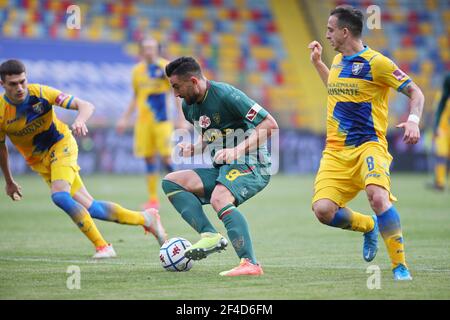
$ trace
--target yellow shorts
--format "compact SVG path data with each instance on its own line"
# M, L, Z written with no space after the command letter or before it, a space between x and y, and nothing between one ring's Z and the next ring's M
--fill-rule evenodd
M386 149L378 143L368 142L356 148L338 151L334 151L325 149L320 163L320 167L315 180L314 189L313 203L321 199L329 199L336 203L339 207L345 207L348 202L352 200L355 196L369 184L374 184L382 187L389 192L391 201L397 200L390 190L390 176L389 169L392 161L392 157Z
M53 181L60 180L67 181L71 186L71 195L75 194L83 185L79 172L80 168L77 163L78 153L78 147L74 138L71 134L59 141L51 147L45 157L38 163L31 166L31 169L41 175L45 182L50 186Z
M169 121L158 122L148 121L140 121L138 120L135 126L134 141L134 152L137 157L151 157L158 154L164 157L170 156L172 151L172 142L173 124Z

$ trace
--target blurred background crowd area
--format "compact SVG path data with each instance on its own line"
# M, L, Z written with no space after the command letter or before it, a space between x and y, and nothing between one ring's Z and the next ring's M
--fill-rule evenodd
M111 128L126 108L132 96L131 81L131 68L138 60L138 40L151 35L161 43L161 55L169 60L184 55L194 56L201 64L208 78L233 84L269 110L286 132L304 132L323 136L325 129L326 105L326 91L309 60L308 43L316 38L324 45L323 59L329 66L335 54L325 37L327 20L331 10L339 4L350 4L362 10L368 19L375 11L366 11L372 5L378 5L381 21L380 29L370 29L365 26L363 37L364 43L393 59L402 70L409 74L422 89L426 98L423 126L430 126L445 72L450 70L450 2L446 0L395 0L353 1L329 0L325 1L303 0L105 0L89 1L29 0L0 0L0 59L17 58L24 60L28 69L29 82L44 83L93 102L97 108L91 123L94 127ZM389 119L391 128L408 116L407 98L391 89ZM81 19L79 29L70 29L66 24L72 13L66 10L72 5L78 5Z

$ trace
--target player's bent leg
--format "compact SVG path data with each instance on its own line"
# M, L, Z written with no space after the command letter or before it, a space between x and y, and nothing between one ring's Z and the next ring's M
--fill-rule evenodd
M69 215L74 222L86 236L94 245L96 248L97 252L94 258L96 258L96 256L99 251L103 252L102 258L117 256L113 250L105 250L109 245L103 238L85 207L76 202L71 196L69 192L70 190L70 185L65 180L57 180L52 182L51 187L52 195L52 199L55 204Z
M162 181L162 187L169 200L185 221L196 231L201 234L216 234L217 232L213 225L211 224L203 210L201 201L199 200L198 196L203 196L204 192L203 188L203 184L199 176L193 170L183 170L168 174Z
M381 236L382 236L392 263L392 268L395 280L410 280L412 279L405 261L404 244L399 214L396 209L389 200L389 192L385 189L376 185L367 185L366 190L370 203L377 216L377 222Z
M368 262L374 259L378 250L378 227L376 221L376 216L368 216L355 211L347 207L343 207L339 208L337 204L328 199L320 199L313 203L313 210L320 222L330 226L353 231L363 232L364 239L363 246L363 259Z
M161 222L157 209L149 209L142 212L130 210L123 207L116 203L107 201L101 201L95 200L83 185L73 196L75 200L88 209L89 214L93 218L105 221L109 221L129 225L136 225L143 226L144 230L153 234L161 246L167 238L167 235Z
M217 213L219 218L224 224L227 231L227 235L231 242L236 253L240 259L240 264L233 269L221 272L220 275L225 276L256 275L263 275L263 269L257 262L254 252L248 224L243 214L235 207L234 203L236 202L235 198L229 189L222 184L218 184L212 193L211 204Z

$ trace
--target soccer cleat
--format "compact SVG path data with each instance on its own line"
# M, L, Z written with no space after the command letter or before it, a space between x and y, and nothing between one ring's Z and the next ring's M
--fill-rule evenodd
M116 253L112 245L110 244L106 244L108 245L101 246L96 248L96 252L93 256L92 258L95 259L104 259L113 258L117 257Z
M236 267L230 270L221 272L220 275L223 276L237 276L246 275L259 276L264 274L262 267L258 264L254 264L250 262L250 260L246 258L242 258L240 264Z
M445 186L437 184L436 182L432 183L428 183L425 185L427 189L428 189L441 192L445 191Z
M398 266L393 269L393 272L394 280L403 281L405 281L412 280L412 276L411 276L409 271L407 267L402 264L399 264Z
M153 208L152 208L145 210L143 213L145 219L145 223L143 226L145 233L152 233L155 237L160 245L162 245L167 239L167 235L163 226L160 220L160 217L157 210Z
M219 233L201 233L201 239L193 245L187 249L184 255L186 258L194 260L200 260L205 258L209 255L215 252L219 252L225 249L228 243L228 241Z
M142 207L145 210L153 208L158 210L160 206L159 201L156 199L152 199L143 204Z
M375 257L377 253L378 247L378 235L379 231L376 214L372 216L372 217L374 221L374 227L371 231L364 233L363 253L363 257L365 261L369 262L373 260Z

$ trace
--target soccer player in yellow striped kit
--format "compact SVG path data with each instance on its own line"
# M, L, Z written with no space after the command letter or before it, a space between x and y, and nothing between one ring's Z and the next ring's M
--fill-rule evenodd
M311 61L328 90L327 115L327 134L326 145L315 181L312 208L319 221L330 226L364 233L363 256L366 261L373 261L378 249L378 232L382 236L392 263L394 280L412 280L411 276L405 260L404 244L399 215L392 202L397 200L391 191L389 170L392 158L388 151L386 136L388 121L388 92L391 87L409 97L409 115L408 120L396 126L405 130L403 139L406 144L416 144L420 138L419 121L423 110L424 96L416 84L387 57L363 44L361 37L363 26L363 12L349 6L339 6L332 11L328 21L326 37L337 52L330 69L321 61L322 46L315 40L308 45L311 50ZM365 190L371 207L376 214L372 216L361 214L346 206L361 190Z
M72 133L77 136L83 136L87 134L86 122L91 116L94 110L94 106L88 102L50 87L38 84L28 84L24 64L18 60L7 60L0 65L0 82L6 93L0 97L0 166L5 178L7 195L16 201L22 198L22 189L14 180L9 167L8 150L5 141L6 135L25 159L28 165L44 179L51 189L51 198L56 205L68 214L73 221L96 248L95 259L117 257L114 249L103 237L97 228L92 218L130 225L142 225L146 231L153 233L161 245L167 237L161 223L157 209L151 209L141 212L128 210L113 202L95 200L89 193L83 183L79 174L80 168L77 163L78 147ZM78 110L78 114L70 128L57 118L53 109L54 105L65 109Z

